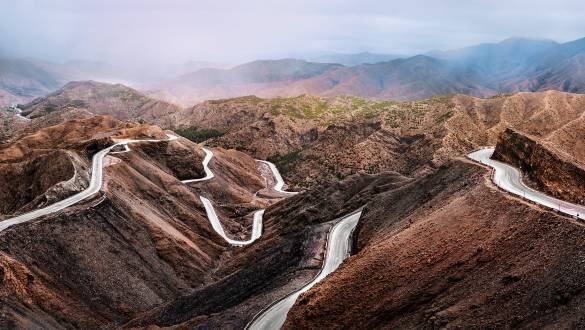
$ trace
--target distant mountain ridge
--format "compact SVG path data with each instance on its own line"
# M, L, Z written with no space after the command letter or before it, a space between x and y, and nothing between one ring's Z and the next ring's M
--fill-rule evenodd
M378 99L414 100L442 94L459 93L482 97L508 92L557 90L578 93L585 91L583 59L585 52L585 38L562 44L553 41L516 38L510 38L498 43L487 43L456 50L436 52L388 61L350 66L330 64L315 67L315 63L291 60L255 61L226 71L202 70L160 84L153 90L163 91L184 105L194 104L207 99L219 99L249 95L264 97L283 97L307 94L324 96L349 95ZM293 77L279 74L288 70L297 74ZM272 79L256 79L259 77Z
M320 56L310 59L310 61L320 63L338 63L347 66L353 66L363 64L372 64L389 61L401 58L410 57L408 56L393 54L378 54L367 52L361 52L359 53L348 54L340 53L334 53Z
M149 95L153 97L161 97L166 100L184 105L192 105L204 100L228 98L254 94L267 97L298 94L295 90L286 91L294 82L306 80L322 75L332 69L344 67L340 64L326 63L316 63L293 59L282 59L280 60L259 60L237 66L230 69L203 69L149 87Z
M143 81L154 80L158 81L164 77L171 77L198 69L212 67L224 67L228 64L205 62L197 62L193 61L178 65L167 65L147 70L132 66L124 65L115 65L100 61L74 60L61 63L57 63L30 58L0 58L0 107L16 103L24 104L31 101L35 98L54 92L63 87L69 82L91 80L112 83L122 83L126 85L137 85Z
M207 100L230 98L251 95L267 98L295 96L305 94L324 96L349 95L378 99L413 100L444 94L459 93L482 97L511 92L556 90L575 93L585 93L585 38L565 43L543 40L510 38L498 43L487 43L455 50L430 52L426 54L377 62L378 59L387 59L393 56L367 53L353 54L337 54L320 60L331 60L348 64L311 62L297 59L259 60L228 68L201 68L196 64L187 66L198 70L157 83L140 86L140 90L150 97L188 106ZM54 91L72 80L102 80L94 76L108 77L120 70L104 64L76 62L60 65L30 60L0 60L0 106L15 102L29 101L36 96L41 96ZM376 62L355 65L351 64L365 61Z

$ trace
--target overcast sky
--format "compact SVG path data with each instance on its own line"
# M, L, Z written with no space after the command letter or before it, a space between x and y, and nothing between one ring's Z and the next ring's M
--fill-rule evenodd
M216 0L22 0L5 0L0 6L0 54L7 56L27 56L59 61L74 59L87 59L120 62L129 61L179 63L191 60L201 60L236 63L259 58L276 58L298 56L310 57L316 54L332 52L356 52L367 51L380 53L413 54L436 49L449 49L485 42L496 42L511 36L568 41L585 36L585 0L505 0L437 0L433 1L411 0L402 1L382 0L288 0L244 0L238 1Z

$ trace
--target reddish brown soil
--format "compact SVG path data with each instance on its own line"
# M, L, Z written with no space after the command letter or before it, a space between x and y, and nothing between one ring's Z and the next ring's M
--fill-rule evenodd
M164 122L158 120L170 114L183 110L179 106L166 102L153 99L132 88L119 84L111 84L93 81L75 81L70 82L60 89L46 96L37 99L23 106L23 114L33 119L47 116L54 112L84 109L95 115L107 115L122 120L145 121L163 126L169 126Z
M0 188L0 217L6 217L10 214L22 213L63 199L85 188L89 182L91 158L95 152L112 144L114 138L167 138L160 128L154 126L124 123L109 117L93 117L88 119L72 120L59 125L51 126L41 129L32 134L23 137L9 144L0 145L0 180L10 184L3 184Z
M356 253L332 275L301 298L291 312L287 328L420 328L583 327L580 312L585 270L581 265L584 242L583 226L571 220L511 198L491 187L485 169L466 161L451 159L477 146L494 143L501 132L511 125L577 158L582 144L573 140L582 126L585 97L560 93L506 95L488 100L453 96L403 104L383 103L378 112L341 111L320 119L302 117L304 99L296 99L299 113L285 106L272 113L268 103L259 110L252 103L250 119L231 108L218 122L232 123L237 117L237 128L213 144L228 140L242 150L283 156L287 178L313 187L304 193L284 200L265 192L267 183L253 158L239 151L216 148L210 166L216 176L213 180L185 185L178 180L202 176L202 148L184 139L170 142L132 144L130 152L107 156L103 191L92 199L51 216L13 227L0 233L0 327L111 328L117 327L242 328L260 309L310 280L321 267L327 231L333 220L366 204L354 241ZM27 186L38 179L41 184L25 194L1 190L11 210L22 210L71 174L57 150L64 149L88 161L93 154L118 138L165 138L164 132L155 126L122 123L108 117L97 117L46 128L0 148L0 163L16 175L30 172L31 178L13 178L17 187ZM228 235L241 240L249 237L252 211L267 206L263 235L257 243L243 248L232 248L212 230L198 196L202 195L212 199ZM351 98L337 98L335 108L354 103ZM320 100L311 99L316 112Z
M402 185L409 181L395 173L375 176L357 175L340 182L313 190L284 200L268 208L265 217L265 230L260 240L254 245L233 251L233 258L220 266L214 274L223 278L173 302L144 314L126 325L130 327L151 325L176 327L181 329L198 328L204 329L209 328L242 329L258 311L273 301L302 286L313 278L321 267L327 232L334 219L356 209L367 201L373 195L388 188Z
M112 328L156 307L229 277L239 268L246 269L248 265L240 261L234 262L237 254L260 250L246 250L235 252L211 227L199 198L201 194L213 200L227 233L235 238L248 238L251 227L250 211L276 202L255 196L255 192L265 188L256 160L239 152L216 149L210 166L217 178L212 181L185 185L179 181L178 175L194 178L203 176L201 164L204 154L200 146L181 138L177 141L130 144L131 152L108 155L105 159L103 192L62 212L10 228L0 233L0 259L15 264L12 268L2 266L2 279L7 285L0 295L3 307L0 324L26 328L32 324L76 328ZM79 127L67 122L67 127L78 127L73 133L67 133L59 147L74 150L85 150L99 141L111 141L111 137L138 138L161 135L160 129L148 126L125 125L95 134L90 123ZM33 137L28 137L7 148L6 157L17 155L13 150L24 150L25 155L34 154L45 142ZM306 230L301 237L315 236L315 249L321 249L324 237ZM79 145L73 137L76 133L86 140ZM302 246L306 240L298 238L293 245ZM57 132L70 132L61 128L49 128ZM287 264L295 260L280 259ZM43 136L48 132L39 132L36 136ZM13 277L18 278L23 280L7 281ZM208 308L220 308L212 303ZM283 249L279 244L272 249Z
M312 96L268 100L251 97L206 102L174 115L171 119L178 126L190 126L227 131L225 135L208 142L209 145L233 148L263 159L268 158L278 165L287 182L291 183L296 189L312 187L356 173L377 173L381 171L396 171L407 176L417 176L426 173L455 157L460 156L480 146L496 144L499 134L508 126L550 142L576 158L585 156L585 142L581 133L585 128L585 99L583 95L550 91L538 93L521 93L484 99L461 95L452 95L413 102L373 101L349 97L323 98Z
M285 329L345 328L359 329L368 328L540 328L549 326L575 328L583 327L580 309L585 298L583 294L585 270L582 266L585 226L569 219L513 199L487 185L486 170L460 161L450 166L401 188L386 193L369 203L361 220L357 241L358 253L341 266L338 270L302 297L291 311Z
M26 205L45 193L51 187L60 182L69 180L76 173L70 157L64 150L51 150L29 160L23 160L19 162L9 163L0 163L0 182L7 183L0 186L0 214L9 214L21 208L26 209Z
M22 137L33 133L46 127L58 125L70 120L81 120L93 117L93 115L87 111L82 109L68 109L60 111L56 111L39 118L35 118L30 120L20 119L13 115L8 115L4 113L0 113L0 144L12 142Z

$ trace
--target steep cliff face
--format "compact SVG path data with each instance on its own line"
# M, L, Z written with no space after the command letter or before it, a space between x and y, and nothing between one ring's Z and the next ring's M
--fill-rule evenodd
M89 181L89 162L72 151L56 150L49 150L35 157L15 162L5 163L0 162L0 182L10 183L0 185L0 217L4 214L10 214L16 211L28 211L41 206L53 203L69 196L85 188Z
M580 204L585 204L585 164L549 143L507 128L500 136L492 158L510 164L520 169L527 178L527 183L531 184L536 188L558 198Z

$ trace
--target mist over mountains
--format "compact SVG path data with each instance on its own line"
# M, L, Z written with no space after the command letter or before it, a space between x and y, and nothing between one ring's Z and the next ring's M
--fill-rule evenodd
M410 57L369 53L347 54L333 54L315 58L311 61L295 59L259 60L231 67L227 64L210 62L194 62L145 70L118 66L104 62L72 61L60 64L32 59L0 59L0 104L23 103L57 90L72 80L93 80L126 84L138 89L153 97L188 106L210 99L219 99L249 95L264 97L280 97L307 94L324 96L351 95L375 99L413 100L441 94L459 93L482 97L508 92L556 90L577 93L585 91L585 79L583 74L585 58L585 38L565 43L543 40L510 38L498 43L487 43L450 51L434 51Z

